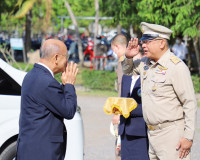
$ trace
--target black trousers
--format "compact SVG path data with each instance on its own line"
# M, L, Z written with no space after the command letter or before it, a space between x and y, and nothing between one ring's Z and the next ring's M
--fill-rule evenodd
M134 136L126 135L124 132L122 136L121 134L121 160L149 160L148 150L149 146L148 139L149 138L145 137Z

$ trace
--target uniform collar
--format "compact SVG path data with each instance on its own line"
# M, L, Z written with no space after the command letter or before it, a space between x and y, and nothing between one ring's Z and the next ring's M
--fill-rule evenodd
M168 49L161 57L157 62L153 61L155 60L149 59L149 62L153 65L158 64L164 67L166 66L166 60L169 58L166 58L170 56L170 49Z
M170 56L170 50L168 49L161 57L157 62L159 64L164 67L166 67L167 62L165 61L169 58L166 58Z

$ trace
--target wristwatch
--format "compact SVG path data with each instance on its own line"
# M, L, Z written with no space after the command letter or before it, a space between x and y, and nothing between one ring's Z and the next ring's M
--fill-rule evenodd
M193 142L193 139L190 139L186 138L187 140Z

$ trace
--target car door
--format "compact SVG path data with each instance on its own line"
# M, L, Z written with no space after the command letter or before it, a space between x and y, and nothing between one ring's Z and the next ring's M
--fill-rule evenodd
M0 156L0 160L7 160L12 159L15 157L16 151L16 142L19 129L18 126L19 116L20 106L21 90L21 86L6 73L3 69L4 68L0 68L0 138L0 147L1 151Z

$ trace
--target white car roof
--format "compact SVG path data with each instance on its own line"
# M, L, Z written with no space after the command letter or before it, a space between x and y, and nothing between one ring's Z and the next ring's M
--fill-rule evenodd
M5 72L12 78L21 86L24 78L27 72L22 71L15 68L10 65L4 61L0 58L0 68Z

